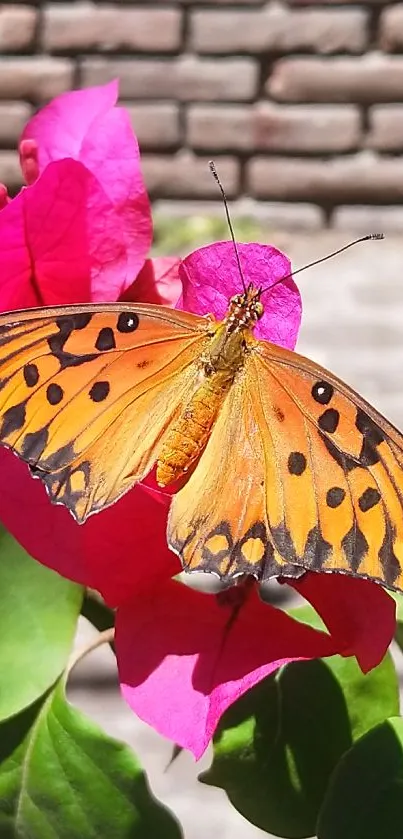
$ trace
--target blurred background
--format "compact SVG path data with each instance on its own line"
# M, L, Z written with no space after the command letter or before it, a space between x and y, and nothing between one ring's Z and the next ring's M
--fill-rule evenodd
M266 3L261 0L163 0L151 2L34 2L7 2L0 4L0 180L17 188L21 177L14 149L22 127L34 109L64 90L120 79L121 100L127 105L142 148L144 170L151 195L162 206L189 215L189 202L219 199L216 188L205 163L214 155L229 196L250 214L264 217L264 221L312 230L328 226L343 230L376 224L389 229L401 229L403 186L400 157L403 146L403 4L375 0L353 3L347 0L292 0Z
M238 239L268 241L289 252L295 269L327 254L361 234L382 230L386 241L365 243L297 277L305 307L298 349L343 377L397 425L403 426L403 234L403 4L381 0L354 3L347 0L289 0L281 3L256 0L187 0L45 3L32 1L0 4L0 179L14 193L22 183L16 147L22 128L34 110L64 90L120 79L120 100L128 109L142 150L144 175L153 201L156 224L155 249L161 253L186 253L203 243L228 236L221 199L206 162L213 157L227 193ZM214 829L222 839L252 839L267 836L244 821L226 801L223 792L197 783L197 772L208 765L209 755L196 768L190 755L183 753L170 765L172 745L138 722L118 697L114 660L109 650L101 650L76 671L69 696L115 736L128 740L141 758L156 792L177 812L185 828L186 839L200 839ZM83 623L80 642L91 632Z

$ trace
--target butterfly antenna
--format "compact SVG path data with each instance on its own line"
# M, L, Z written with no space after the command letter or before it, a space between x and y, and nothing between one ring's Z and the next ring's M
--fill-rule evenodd
M222 196L227 220L236 256L237 263L241 280L242 281L243 291L246 292L246 286L241 264L237 245L229 212L228 203L224 189L220 180L213 161L209 161L209 167L212 174L220 189Z
M328 260L359 243L370 240L380 240L384 239L384 233L375 233L366 235L355 240L327 255L311 262L281 278L271 285L261 290L262 293L268 290L272 290L276 285L283 282L301 272L309 268Z

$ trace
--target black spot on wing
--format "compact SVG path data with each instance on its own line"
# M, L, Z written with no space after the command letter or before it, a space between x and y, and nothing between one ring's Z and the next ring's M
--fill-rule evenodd
M340 506L344 499L346 494L344 489L340 487L333 487L328 490L326 497L326 502L327 506L334 509Z
M89 396L92 401L97 403L102 401L106 399L110 391L110 385L108 381L96 381L92 386L89 392Z
M352 572L357 574L360 565L368 551L368 543L363 533L356 523L355 523L347 533L342 540L341 545L346 557L348 563Z
M290 533L284 522L276 527L271 527L271 534L274 546L280 555L288 560L292 564L296 563L297 557L294 544Z
M315 526L309 531L306 542L303 555L301 561L305 568L308 568L316 571L320 571L326 563L332 552L332 545L324 539L318 526Z
M23 458L30 462L35 463L41 456L47 444L49 432L47 426L35 432L29 433L26 434L23 441L21 453Z
M39 373L37 365L33 363L29 363L24 366L23 370L23 374L26 385L30 388L36 386L39 380Z
M42 466L43 469L50 472L55 472L68 464L73 462L77 456L74 447L73 443L69 442L47 457L45 461L43 461Z
M89 323L88 316L91 320L91 316L86 313L81 313L71 316L62 316L55 321L59 330L48 338L48 345L51 353L59 362L61 370L70 367L75 367L93 360L98 357L98 353L75 354L65 351L64 347L69 337L75 329L81 329ZM83 323L85 318L87 318L87 322Z
M117 323L117 330L121 333L129 333L134 332L138 328L139 324L139 318L136 312L120 312Z
M332 398L334 394L334 389L332 385L325 381L322 380L315 383L312 388L311 393L313 397L316 402L323 405L329 403Z
M300 452L292 452L289 456L287 465L289 473L293 475L300 476L304 473L307 463L306 458L304 454Z
M379 461L380 457L377 448L384 440L384 436L382 431L370 417L362 410L358 408L356 418L356 426L364 438L359 456L360 464L366 467L374 465Z
M402 569L399 561L394 552L394 541L396 534L395 528L392 524L389 517L386 512L385 517L385 536L379 553L379 557L384 575L385 584L392 586L401 573Z
M334 433L338 426L340 418L339 412L335 409L329 408L320 416L318 420L318 424L321 430L328 433Z
M63 389L56 383L50 383L47 388L46 393L46 397L49 404L54 406L58 404L62 401L64 394Z
M75 330L79 330L83 329L88 326L92 319L93 315L92 313L85 312L81 312L71 316L73 321L73 327Z
M378 504L381 498L381 494L377 489L372 487L368 487L362 494L359 499L359 507L362 512L366 512Z
M103 327L100 331L97 337L95 344L96 349L100 351L108 351L116 348L115 336L112 328L108 327Z
M365 412L358 408L356 419L356 427L368 441L372 446L378 446L385 439L382 431L370 417Z
M15 431L19 430L24 426L26 417L26 402L24 401L9 408L4 412L0 429L0 439L3 439L7 437Z

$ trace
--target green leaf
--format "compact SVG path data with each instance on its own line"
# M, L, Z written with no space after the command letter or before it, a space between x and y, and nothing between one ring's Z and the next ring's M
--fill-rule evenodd
M17 716L0 724L0 839L152 839L180 839L181 831L172 815L151 796L145 776L134 755L127 746L108 737L93 723L65 700L63 679L46 697Z
M356 738L384 719L399 712L397 676L391 658L388 654L380 665L364 677L354 658L347 659L337 656L328 659L294 663L286 666L250 691L228 710L222 719L214 745L214 760L211 768L201 776L201 781L224 788L234 806L250 821L266 831L291 839L312 836L315 832L316 820L334 767ZM316 624L316 614L308 607L303 607L298 616Z
M377 726L357 741L343 757L334 772L318 821L318 839L381 839L400 839L403 835L403 720L399 718L392 718Z
M5 530L0 530L0 584L1 598L0 621L0 671L2 675L0 682L0 720L17 713L40 697L55 681L64 669L73 641L82 599L82 587L66 580L32 559Z

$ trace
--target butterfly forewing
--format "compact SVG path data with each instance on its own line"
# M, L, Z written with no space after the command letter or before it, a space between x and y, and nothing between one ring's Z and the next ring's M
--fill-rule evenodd
M158 452L158 447L166 429L179 412L183 399L194 389L197 372L195 361L202 351L206 335L206 320L185 313L170 311L157 306L136 306L104 305L14 313L0 318L0 440L33 466L46 485L52 499L65 504L79 521L112 502L151 469ZM10 326L10 316L17 320Z
M259 397L264 417L262 428L277 438L276 451L284 486L284 516L279 528L280 540L275 539L276 548L281 551L281 538L284 542L283 554L292 541L295 551L292 561L317 571L336 570L375 578L394 587L401 587L403 583L401 564L403 560L403 436L357 394L331 374L304 358L268 344L260 343L257 352L250 355L254 370L247 383L253 389L253 382L259 381ZM273 418L273 378L279 387L278 395L283 405L281 431ZM287 408L292 402L294 409Z

